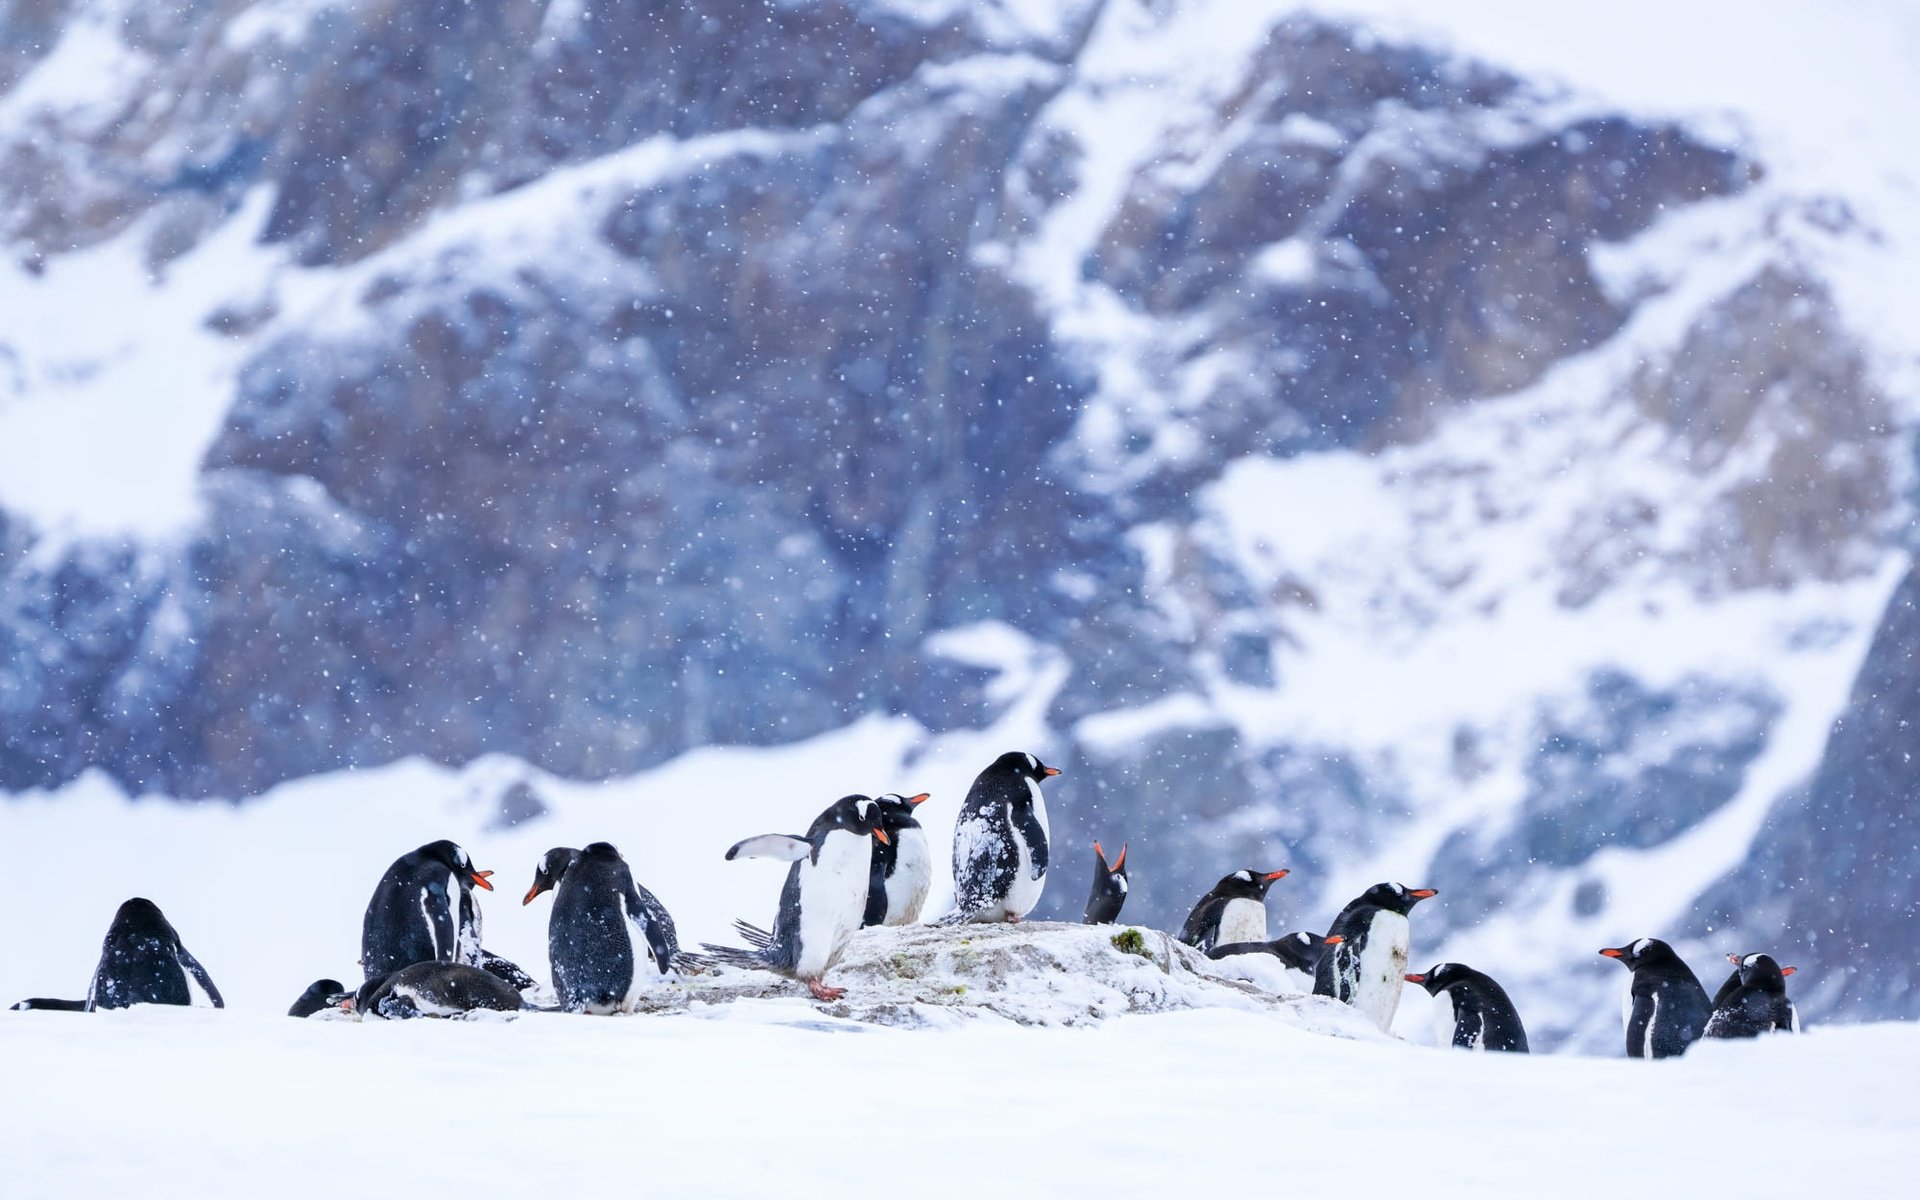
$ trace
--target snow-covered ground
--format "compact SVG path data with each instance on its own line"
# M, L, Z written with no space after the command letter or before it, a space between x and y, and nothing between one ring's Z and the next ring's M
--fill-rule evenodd
M1908 1082L1920 1068L1920 1027L1875 1025L1708 1047L1669 1062L1477 1055L1323 1037L1259 1015L1212 1011L1123 1018L1093 1030L1033 1030L999 1023L912 1032L819 1020L801 1000L740 1005L701 1016L613 1019L543 1015L469 1022L303 1022L261 1013L147 1009L95 1016L0 1013L0 1189L11 1199L110 1196L568 1195L1203 1196L1220 1187L1305 1195L1612 1197L1643 1188L1657 1195L1906 1196L1920 1099Z

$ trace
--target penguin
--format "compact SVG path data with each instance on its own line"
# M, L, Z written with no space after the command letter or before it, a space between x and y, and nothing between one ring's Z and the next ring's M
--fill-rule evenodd
M715 959L728 966L769 970L804 982L816 998L831 1001L843 997L845 989L826 985L822 977L837 962L850 935L859 928L865 911L874 842L888 842L876 801L858 794L845 796L820 813L804 836L768 834L743 840L727 850L726 859L767 858L791 862L770 934L739 921L735 926L756 947L749 950L705 944Z
M1245 869L1224 876L1195 906L1187 918L1179 935L1181 941L1204 952L1219 944L1264 943L1267 939L1266 895L1272 884L1288 874L1287 870L1268 872Z
M1020 921L1037 905L1043 890L1048 863L1049 823L1039 781L1060 775L1059 769L1047 766L1030 753L1010 752L1003 754L978 775L965 798L954 830L953 855L955 906L942 923Z
M1414 905L1437 894L1434 888L1409 889L1398 883L1378 883L1343 908L1328 933L1342 937L1316 964L1314 994L1332 996L1361 1010L1383 1031L1390 1030L1403 991L1410 943L1409 913Z
M1600 955L1621 961L1631 971L1623 1009L1628 1057L1661 1058L1681 1055L1703 1032L1712 1010L1711 1000L1695 974L1663 940L1644 937L1625 946L1601 949Z
M183 945L176 930L152 901L135 897L121 904L102 943L102 952L85 1001L31 998L12 1005L14 1011L91 1011L147 1004L225 1008L223 999L204 967Z
M1507 993L1496 981L1483 973L1458 963L1443 962L1422 973L1405 974L1404 981L1421 985L1432 996L1445 1002L1437 1011L1441 1045L1474 1050L1525 1053L1529 1051L1526 1034L1518 1014Z
M1271 941L1219 944L1206 952L1208 958L1221 963L1232 976L1254 982L1272 991L1288 994L1312 994L1315 969L1327 946L1339 944L1343 939L1338 935L1327 937L1307 932L1291 932Z
M457 1017L479 1010L516 1011L529 1007L518 991L492 973L468 964L422 961L364 982L350 1002L350 1010L364 1018L403 1019L418 1017Z
M1116 920L1128 895L1130 885L1126 870L1127 846L1123 844L1122 850L1110 865L1106 859L1100 842L1094 841L1094 850L1096 858L1091 889L1083 917L1084 924L1111 924Z
M493 872L475 870L466 850L448 839L426 844L394 861L377 884L363 919L361 964L366 980L374 980L420 961L480 965L481 916L471 889L493 890L489 879Z
M317 980L305 990L288 1011L288 1017L307 1018L323 1012L344 1012L347 1001L353 998L354 992L335 980L329 978Z
M1735 954L1727 956L1736 968L1733 976L1714 999L1712 1010L1702 1034L1708 1038L1749 1038L1772 1032L1801 1032L1797 1009L1786 994L1785 977L1796 972L1794 967L1781 968L1772 957L1761 952L1743 956Z
M557 886L548 932L550 966L561 1009L603 1015L633 1011L649 973L641 968L644 961L661 975L674 969L679 944L672 920L658 900L634 882L627 863L611 843L595 842L580 850L553 848L543 857L522 905L529 904L541 893Z
M902 926L918 922L932 881L931 852L926 833L914 815L916 807L930 798L926 792L908 798L895 793L877 797L881 828L886 832L889 841L874 843L863 926Z

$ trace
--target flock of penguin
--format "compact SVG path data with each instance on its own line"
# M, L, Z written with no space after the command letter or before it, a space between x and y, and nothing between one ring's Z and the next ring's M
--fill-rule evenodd
M672 917L609 843L550 850L540 861L522 904L552 891L548 949L558 1010L604 1014L633 1011L651 977L734 968L766 970L800 981L820 1000L836 1000L845 990L823 982L857 928L919 923L932 881L932 854L915 812L928 795L844 796L821 813L803 835L765 834L736 843L725 858L770 858L790 863L770 930L736 921L744 946L703 945L704 955L680 946ZM1526 1052L1527 1034L1507 992L1488 975L1455 962L1408 974L1411 910L1437 891L1378 883L1343 908L1325 935L1299 931L1268 939L1265 895L1288 871L1237 870L1225 876L1197 902L1177 936L1215 961L1276 964L1293 990L1339 999L1388 1030L1408 981L1441 999L1442 1044L1478 1050ZM289 1012L298 1017L335 1012L385 1019L524 1009L536 981L515 964L483 948L476 890L494 889L463 848L443 839L401 856L379 879L364 916L358 989L325 978L308 987ZM953 839L954 908L934 923L1018 922L1037 906L1050 867L1049 825L1040 783L1061 773L1029 753L1008 752L978 774L962 806ZM1713 997L1666 942L1647 938L1601 952L1632 972L1624 1015L1628 1056L1657 1058L1678 1055L1698 1038L1733 1038L1800 1029L1782 968L1767 954L1729 955L1735 970ZM116 913L85 1000L28 999L13 1008L89 1011L144 1003L224 1007L218 988L155 904L135 897ZM1127 848L1110 862L1096 841L1094 879L1083 920L1093 925L1115 923L1128 895Z

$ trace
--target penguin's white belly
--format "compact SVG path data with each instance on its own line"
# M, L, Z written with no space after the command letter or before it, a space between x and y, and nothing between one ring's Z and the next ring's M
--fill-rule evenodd
M801 979L818 979L837 961L849 936L858 928L864 912L871 865L871 842L867 836L837 829L829 833L815 863L802 862L799 879L799 925L795 972Z
M1258 943L1267 941L1267 917L1264 903L1246 898L1237 898L1225 902L1220 915L1215 945L1224 946L1242 943Z
M1410 938L1410 926L1406 916L1382 910L1375 914L1359 956L1353 1003L1384 1031L1391 1028L1405 984Z
M1632 974L1629 970L1622 992L1621 1007L1622 1027L1624 1031L1631 1031L1634 1003Z
M480 961L481 917L478 899L467 890L460 888L459 876L450 876L448 895L452 898L456 930L456 942L453 961L468 965L478 965Z
M889 926L907 925L919 921L931 884L931 852L924 830L908 829L900 832L894 872L888 879L886 886L888 902L885 924Z
M1457 1016L1451 992L1443 992L1436 998L1431 1010L1432 1036L1434 1045L1441 1048L1451 1047L1457 1023Z
M632 1012L643 989L643 980L646 976L646 967L651 961L651 946L640 934L636 916L628 910L626 898L623 894L616 899L622 914L621 928L627 939L632 970L626 990L617 1007L618 1012Z

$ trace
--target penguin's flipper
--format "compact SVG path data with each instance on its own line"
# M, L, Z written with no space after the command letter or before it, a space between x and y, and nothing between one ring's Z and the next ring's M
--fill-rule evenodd
M629 882L624 900L628 922L648 947L659 973L664 975L672 970L677 948L670 920L656 901L652 906L645 903L637 886Z
M28 998L11 1005L11 1011L27 1011L31 1010L50 1011L83 1012L88 1010L87 1001L43 998Z
M1048 865L1048 838L1032 806L1016 806L1013 815L1019 834L1025 842L1031 855L1031 879L1038 881L1044 876Z
M739 858L769 858L787 862L795 862L810 855L813 847L806 839L790 835L768 834L749 838L737 843L728 850L725 857L728 862Z
M515 963L482 948L479 955L478 967L519 991L523 991L537 986L537 981Z
M178 950L178 962L205 991L213 1008L224 1009L224 1001L218 989L203 966L183 945Z

